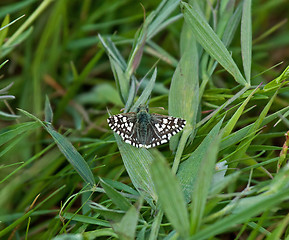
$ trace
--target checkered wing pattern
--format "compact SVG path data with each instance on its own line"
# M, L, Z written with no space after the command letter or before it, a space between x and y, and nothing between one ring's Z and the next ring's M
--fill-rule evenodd
M152 136L151 143L147 146L150 147L154 147L161 144L167 143L173 135L177 134L179 132L185 127L186 123L184 119L168 116L157 114L151 114L151 127L154 133Z
M150 119L146 125L146 130L140 128L141 122L140 124L141 119L137 119L137 114L132 112L130 113L119 114L109 117L107 121L111 129L121 136L122 139L127 143L139 148L140 147L151 148L168 142L171 137L179 132L185 127L186 121L180 118L174 118L174 117L157 114L150 114ZM143 130L145 133L145 139L143 136Z
M137 120L136 115L136 113L132 112L128 113L114 115L112 116L107 119L108 124L112 130L122 137L122 138L124 141L132 139L133 134L135 130L135 125ZM127 142L130 144L133 144L129 142Z

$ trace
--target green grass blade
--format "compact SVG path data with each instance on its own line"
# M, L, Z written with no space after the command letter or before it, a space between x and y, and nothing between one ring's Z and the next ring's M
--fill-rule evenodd
M206 146L208 150L205 153L202 160L194 186L194 190L193 194L192 201L190 208L191 209L190 224L190 233L195 234L200 229L202 222L207 199L212 182L213 172L214 174L216 160L217 158L220 138L219 135L216 135L211 138L211 144ZM221 122L214 128L217 130L220 128ZM217 132L213 134L219 134Z
M117 207L121 210L127 211L132 205L131 206L130 202L117 191L115 189L105 182L100 178L100 183L104 190L108 196Z
M181 163L178 171L177 176L180 182L187 202L191 200L192 195L194 186L196 181L199 174L199 170L203 160L207 152L210 151L209 148L211 146L213 139L215 139L219 132L222 124L221 120L209 133L198 147L190 156L188 159Z
M220 150L222 150L234 144L235 144L241 140L245 137L249 135L249 131L252 127L254 123L251 124L241 129L236 132L233 133L224 139L222 141L220 148ZM279 117L279 115L289 110L289 106L288 106L266 117L260 125L261 127L271 122L275 119Z
M131 109L132 112L135 112L137 108L140 104L144 104L149 98L154 87L157 74L157 69L155 69L152 76L150 80L143 91L142 92L140 96L135 103Z
M158 33L162 24L172 12L173 11L178 7L180 0L162 0L157 9L151 13L148 17L153 19L151 23L148 28L148 34L147 38L150 39L157 33Z
M50 102L48 97L46 94L45 107L45 121L49 123L52 123L53 121L53 114Z
M255 92L258 90L258 87L253 91L251 93L245 100L230 119L226 125L223 130L223 138L227 137L231 132L242 114L246 106Z
M277 90L276 92L272 97L268 103L266 105L263 110L260 114L258 118L252 125L248 133L248 135L255 133L262 124L262 123L264 120L277 94ZM247 139L242 140L240 144L238 146L235 152L236 153L232 155L228 161L229 162L235 160L237 160L243 158L243 157L251 143L255 136L251 136L249 140ZM239 162L235 162L229 165L233 168L237 167L238 163Z
M126 169L134 186L138 191L149 203L153 203L151 201L152 199L156 200L157 198L154 185L151 177L150 170L150 166L154 158L152 154L146 149L142 148L138 149L126 143L116 134L114 134L115 137Z
M0 135L0 145L2 145L6 143L16 137L20 135L21 135L26 132L37 128L40 126L38 122L27 122L25 123L21 123L13 126L10 130L6 129L8 131L6 131L1 134Z
M191 48L186 49L178 65L172 78L169 95L169 111L170 115L177 117L181 117L188 121L186 123L194 126L196 121L196 116L198 111L199 101L199 93L198 64L198 54L196 45L196 41L192 41L190 47Z
M235 79L239 83L243 85L249 85L243 77L241 73L233 59L221 40L209 25L205 19L197 6L196 1L193 1L194 7L191 6L185 2L181 2L181 6L183 10L185 20L192 30L196 39L208 53L224 67Z
M120 221L125 214L125 211L121 210L109 209L99 204L94 202L90 202L89 205L92 210L102 215L105 219L115 221L113 222L117 222Z
M271 234L266 237L266 240L269 240L282 239L282 235L286 230L286 226L288 230L288 227L287 227L289 223L289 214L287 214L287 215L284 219L280 221L276 228L275 228ZM288 234L287 237L286 239L288 239Z
M59 149L70 163L83 179L86 183L90 184L92 188L95 184L95 182L94 177L87 163L79 153L69 141L63 136L54 130L49 126L44 127L47 131L52 137L57 145Z
M180 236L187 237L189 234L189 221L187 209L185 199L181 189L181 187L177 179L168 166L165 161L160 159L156 159L151 166L151 171L153 179L157 192L159 201L164 212L176 231L178 232Z
M199 85L198 58L198 52L196 43L195 39L191 36L191 32L188 27L184 27L182 37L183 41L182 44L185 49L181 59L177 66L172 79L169 94L169 103L168 101L170 115L177 117L181 117L187 121L186 126L190 134L185 135L184 136L184 132L182 136L182 140L185 144L189 135L192 134L193 135L191 130L195 128L196 121L199 109ZM179 142L178 136L176 136L171 138L170 147L174 152ZM176 172L179 159L175 159L175 163L173 168ZM182 152L182 148L177 151ZM188 33L184 33L187 29Z
M244 71L246 79L246 80L250 85L251 73L252 52L252 27L251 6L251 0L244 0L243 9L242 19L241 24L241 44L242 56Z
M0 45L1 47L8 33L8 29L10 28L6 27L4 27L8 25L10 20L10 16L8 15L6 15L1 25L0 34Z
M51 136L57 145L59 149L74 168L84 180L85 182L89 184L90 184L92 188L95 184L95 182L94 177L87 163L82 157L79 153L69 141L63 136L54 130L51 125L47 124L47 125L39 119L24 110L20 109L18 110L22 112L22 113L40 123Z

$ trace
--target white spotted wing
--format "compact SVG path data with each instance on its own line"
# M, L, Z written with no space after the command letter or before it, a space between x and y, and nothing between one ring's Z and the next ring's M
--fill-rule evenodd
M127 143L139 148L140 147L151 148L168 142L171 137L179 132L185 127L186 121L180 118L174 118L174 117L157 114L150 114L150 120L145 125L147 129L142 129L138 126L142 125L139 123L143 119L138 119L137 114L133 112L128 113L120 114L111 116L107 120L110 127L113 131L120 135L123 140ZM143 130L145 133L145 137L139 137L143 135Z

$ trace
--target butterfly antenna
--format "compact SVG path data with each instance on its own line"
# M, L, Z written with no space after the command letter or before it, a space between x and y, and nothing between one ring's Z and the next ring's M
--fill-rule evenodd
M109 110L107 106L106 108L107 112L110 118L111 115L111 112Z

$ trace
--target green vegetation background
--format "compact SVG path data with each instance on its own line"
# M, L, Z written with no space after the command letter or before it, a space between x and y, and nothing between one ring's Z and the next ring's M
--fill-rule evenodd
M286 136L289 124L287 119L289 95L288 80L289 31L288 22L289 2L281 0L207 1L193 0L188 3L174 0L153 1L113 0L109 1L75 0L25 0L21 1L3 0L0 4L0 54L1 58L0 105L0 239L212 239L289 239L288 221L289 195L289 167L287 163L287 151L289 140ZM106 119L110 114L135 110L138 105L148 101L152 112L185 118L188 123L182 133L171 139L170 143L154 149L137 149L123 142L108 127Z

